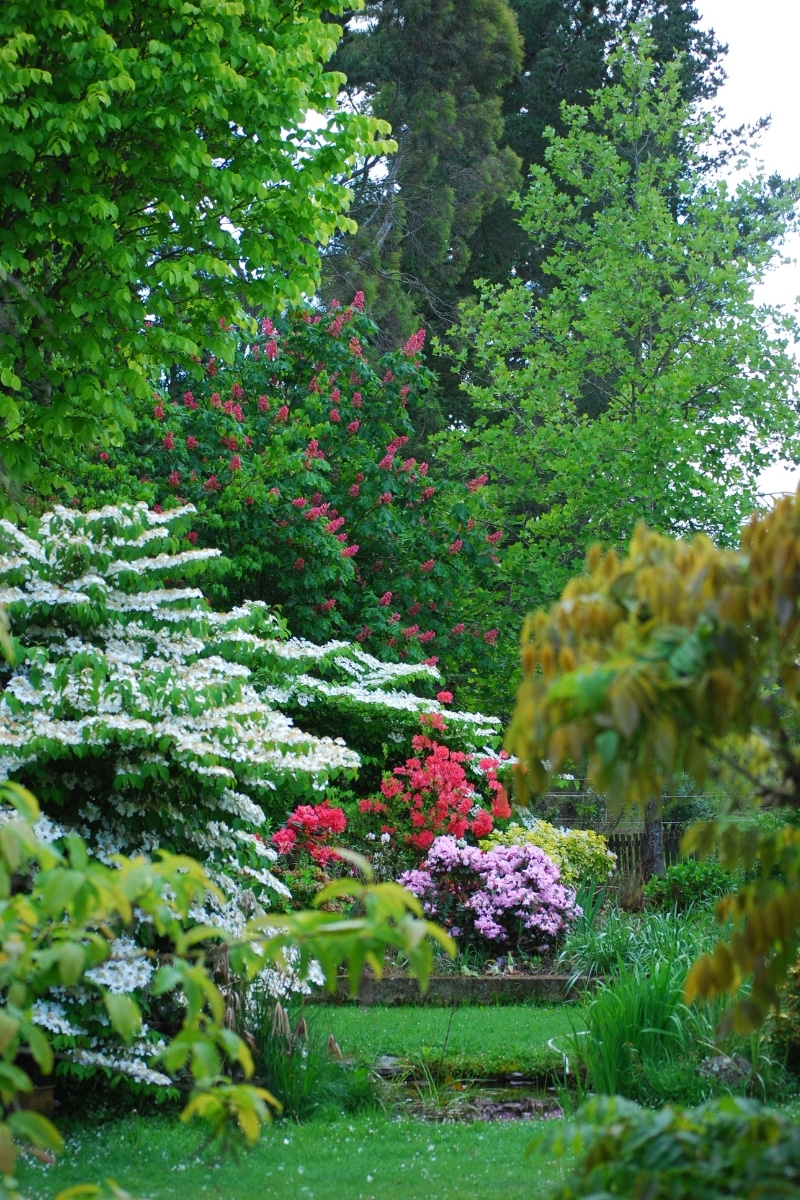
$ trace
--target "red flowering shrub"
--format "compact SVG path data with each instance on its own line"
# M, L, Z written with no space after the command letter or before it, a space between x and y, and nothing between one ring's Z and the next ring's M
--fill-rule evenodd
M405 407L425 393L431 378L420 357L425 335L417 333L402 350L379 357L370 349L376 331L358 302L329 312L308 308L262 324L259 336L243 341L230 329L232 362L191 363L168 391L160 387L145 412L138 412L139 428L107 464L96 461L75 476L91 480L80 499L93 502L123 496L169 507L188 502L197 506L197 545L220 545L228 560L211 593L212 602L227 606L249 597L281 606L294 633L319 642L333 637L358 638L370 652L390 661L436 660L450 682L462 686L461 706L480 707L479 682L511 672L500 666L485 613L496 608L499 565L495 560L495 536L478 480L463 484L429 477L429 464L402 453L414 433ZM385 596L390 594L404 633L393 628Z
M273 833L271 841L279 856L274 873L285 882L292 892L292 907L303 907L326 881L329 863L340 858L333 847L341 844L348 822L342 807L331 806L327 800L317 805L300 805L295 808L284 825Z
M498 822L502 824L512 816L506 792L497 775L504 759L467 753L451 749L422 732L411 739L415 755L383 777L379 795L359 800L356 805L358 816L351 819L350 840L357 830L366 843L381 843L386 855L392 845L401 856L404 848L413 852L405 855L408 861L419 861L437 836L444 834L475 841L487 836Z

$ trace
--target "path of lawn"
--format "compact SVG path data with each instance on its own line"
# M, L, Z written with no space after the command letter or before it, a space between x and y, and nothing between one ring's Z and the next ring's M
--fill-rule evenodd
M563 1047L574 1022L580 1029L580 1008L575 1004L554 1006L463 1007L455 1009L409 1007L387 1008L330 1007L313 1011L310 1018L327 1033L332 1032L344 1053L371 1064L381 1055L395 1056L411 1062L422 1061L429 1065L441 1061L451 1068L477 1076L506 1072L536 1073L563 1060L547 1046L551 1039L558 1048Z
M111 1179L140 1200L196 1200L197 1196L223 1197L227 1200L424 1200L527 1200L542 1195L546 1184L560 1177L563 1164L536 1153L529 1158L525 1152L537 1127L533 1122L460 1125L438 1125L408 1120L394 1120L379 1112L333 1120L320 1118L299 1126L278 1123L265 1131L255 1148L239 1148L236 1157L219 1158L209 1151L199 1153L205 1136L202 1128L179 1126L177 1119L132 1117L72 1136L59 1164L51 1168L25 1164L19 1172L23 1193L32 1200L50 1200L59 1190L84 1182Z
M243 1200L405 1200L505 1200L542 1195L545 1183L560 1177L561 1165L540 1154L525 1155L538 1124L531 1121L441 1125L374 1110L354 1117L327 1112L300 1126L281 1121L264 1131L257 1147L238 1146L237 1155L221 1158L211 1149L200 1152L206 1136L202 1125L180 1126L177 1117L137 1117L69 1131L66 1152L54 1167L24 1164L20 1171L23 1192L38 1200L81 1182L109 1179L140 1200L190 1200L205 1195ZM380 1056L389 1055L479 1077L503 1071L535 1072L561 1061L546 1045L551 1038L560 1046L581 1009L564 1005L445 1009L326 1007L312 1008L308 1018L325 1036L332 1031L345 1054L373 1064Z

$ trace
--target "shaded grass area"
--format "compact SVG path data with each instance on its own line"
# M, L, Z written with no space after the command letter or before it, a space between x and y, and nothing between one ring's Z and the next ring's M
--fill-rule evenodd
M57 1165L46 1167L26 1162L18 1173L23 1192L33 1200L42 1200L80 1182L111 1179L140 1200L193 1200L200 1195L234 1197L238 1200L288 1200L458 1200L475 1195L483 1200L529 1200L561 1177L566 1160L543 1150L525 1157L536 1127L533 1122L461 1125L433 1125L415 1121L393 1119L379 1112L355 1117L319 1118L297 1127L281 1121L265 1131L255 1148L239 1146L235 1157L201 1150L205 1133L197 1126L186 1127L164 1117L127 1119L68 1134L66 1151Z
M554 1006L527 1005L480 1008L470 1006L455 1009L392 1007L357 1008L333 1007L319 1010L312 1015L327 1032L333 1033L344 1054L372 1065L380 1056L389 1055L435 1068L440 1064L443 1071L481 1076L512 1072L536 1075L561 1065L561 1055L547 1046L551 1038L560 1049L564 1045L575 1022L580 1022L580 1008L572 1003Z

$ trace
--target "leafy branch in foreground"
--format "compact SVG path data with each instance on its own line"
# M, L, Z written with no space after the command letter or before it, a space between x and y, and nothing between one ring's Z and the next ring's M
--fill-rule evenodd
M163 854L158 862L118 855L111 867L91 859L83 839L72 835L63 854L36 833L41 811L33 795L17 784L5 783L0 796L15 814L0 825L0 1098L7 1111L0 1123L0 1171L10 1189L19 1140L42 1153L61 1149L59 1132L43 1115L21 1109L19 1098L34 1088L25 1064L31 1060L45 1076L53 1072L55 1056L47 1030L54 1031L58 1005L53 1003L53 989L82 988L104 1007L109 1023L128 1046L147 1032L138 1001L102 972L121 930L129 928L135 917L149 924L161 943L152 984L152 995L178 994L181 1023L177 1034L152 1046L145 1074L167 1086L177 1074L192 1086L181 1120L200 1116L220 1135L234 1121L251 1142L280 1105L268 1090L249 1082L255 1069L248 1043L228 1026L225 997L205 956L210 944L225 943L243 978L253 978L270 966L278 970L297 967L298 950L301 970L316 958L330 988L334 987L341 964L348 959L350 986L355 990L365 961L379 974L387 947L402 948L421 986L426 986L432 963L431 937L452 953L452 939L421 916L419 901L397 885L340 880L332 889L359 898L362 915L348 919L317 911L255 920L238 940L222 929L194 924L190 913L214 887L200 865L187 857ZM60 1030L70 1025L62 1009ZM321 893L318 904L331 897Z
M753 516L736 551L722 550L700 535L687 544L638 527L626 558L590 551L587 574L568 583L558 604L527 619L522 640L523 677L508 743L528 768L518 776L523 789L541 790L567 759L588 762L588 780L618 804L628 798L643 806L663 790L678 771L685 771L701 786L709 772L732 771L746 783L754 802L800 810L800 756L794 735L800 687L800 494L781 500L770 513ZM716 820L692 827L684 840L685 852L716 850L723 865L758 868L753 878L718 905L720 919L734 918L734 933L694 965L686 984L687 998L735 992L752 975L752 989L738 1000L727 1019L739 1030L758 1024L777 997L777 987L796 958L800 907L800 831L788 823L768 833Z

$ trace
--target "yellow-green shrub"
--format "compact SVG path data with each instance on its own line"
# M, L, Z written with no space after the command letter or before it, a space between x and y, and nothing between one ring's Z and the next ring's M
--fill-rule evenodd
M561 830L543 820L536 819L527 827L514 822L503 832L494 832L486 839L480 842L481 848L486 850L494 846L530 843L538 847L551 858L560 871L564 882L567 886L576 887L585 879L605 880L611 876L616 864L616 856L608 848L606 839L595 831L580 829Z

